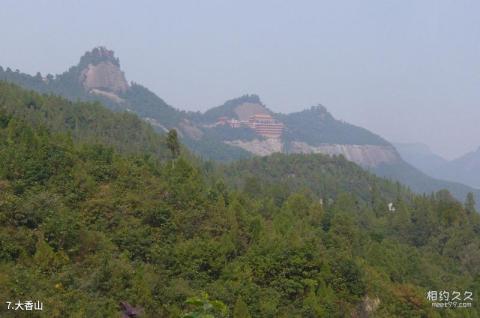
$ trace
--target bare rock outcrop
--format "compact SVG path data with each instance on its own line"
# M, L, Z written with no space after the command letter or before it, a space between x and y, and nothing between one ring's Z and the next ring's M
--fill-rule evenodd
M281 140L272 138L262 139L264 140L257 139L246 141L239 140L229 141L225 141L225 143L234 146L239 147L252 153L257 155L264 156L269 155L274 153L283 152L283 144Z
M360 145L338 144L326 144L315 146L310 145L304 142L295 141L290 143L290 151L296 153L320 153L330 155L343 155L348 160L356 163L364 167L375 167L381 164L390 164L399 162L402 160L393 146L373 145Z
M94 89L110 92L118 93L125 92L128 88L128 84L125 78L124 74L119 67L108 61L94 65L90 64L82 71L80 76L80 80L86 90L90 91Z

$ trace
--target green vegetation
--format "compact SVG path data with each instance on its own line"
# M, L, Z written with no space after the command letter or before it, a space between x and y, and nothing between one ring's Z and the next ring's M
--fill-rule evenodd
M105 98L88 94L79 82L80 75L82 70L81 66L84 66L84 63L89 61L82 58L82 63L76 66L71 67L69 70L61 74L54 76L50 74L43 78L39 72L34 77L28 74L22 73L18 70L14 71L9 68L4 69L0 67L0 80L10 82L23 87L40 93L44 93L60 95L73 101L81 100L84 101L100 101L109 108L119 110L120 106Z
M354 196L356 201L369 202L382 199L381 205L386 206L386 200L395 201L399 195L406 200L411 200L413 194L398 183L393 183L370 174L355 164L347 160L342 156L329 156L318 154L307 155L303 154L276 154L266 157L257 157L250 160L238 161L223 167L221 172L233 187L241 189L250 189L252 194L259 190L278 189L277 196L281 193L287 194L296 191L304 191L326 202L331 201L343 192Z
M62 98L51 95L41 95L23 90L12 84L0 82L0 109L16 118L21 119L36 127L45 127L54 132L70 134L75 142L84 143L100 143L110 145L120 152L127 153L137 153L142 152L154 155L160 158L167 158L169 150L166 145L165 138L155 133L153 129L133 114L113 112L105 108L98 103L76 102L69 102Z
M81 101L93 103L101 103L111 110L118 112L130 111L142 118L153 120L158 124L153 126L158 133L163 134L165 130L174 128L181 132L181 121L188 120L197 123L203 122L204 116L198 113L188 113L175 109L148 89L136 83L131 83L129 89L119 94L121 103L100 95L87 92L80 82L82 71L90 64L97 64L106 60L119 67L119 60L111 56L100 56L98 48L82 56L78 65L72 67L67 71L56 76L48 75L44 78L39 74L34 76L0 67L0 81L9 82L39 93L59 95L72 101ZM204 138L191 138L187 134L183 134L182 142L194 153L206 159L222 161L228 161L251 157L250 153L240 148L227 145L223 142L222 135L225 131L216 132L207 130ZM240 136L252 135L254 133L243 131ZM100 110L108 116L112 113ZM236 130L232 136L237 136Z
M145 132L143 124L125 135L125 149L120 145L102 116L99 105L70 103L56 97L36 95L2 83L0 100L0 299L11 300L34 298L44 302L44 313L51 317L119 317L121 301L143 310L143 317L346 317L371 314L376 317L478 317L480 313L475 301L480 289L480 219L473 207L472 197L467 198L465 207L444 191L428 196L415 195L402 186L375 177L343 159L316 155L281 155L244 161L221 167L192 159L183 150L172 164L167 144L163 142L161 155L152 155L152 149L134 144ZM474 293L473 309L434 310L425 297L428 290L470 291ZM86 129L74 130L82 125L62 125L63 114L84 110L95 111ZM110 119L122 126L124 113ZM2 307L1 317L16 314ZM397 210L393 213L386 207L391 201Z
M220 116L236 118L235 108L244 103L263 104L257 95L246 95L227 101L222 105L211 109L202 114L177 110L143 86L133 83L125 92L119 93L118 100L113 100L103 96L88 93L80 82L81 74L89 64L97 64L101 62L109 62L118 67L120 62L113 56L113 52L97 48L84 54L78 65L71 67L68 71L56 76L48 75L44 78L39 74L33 76L9 69L4 70L0 66L0 80L5 80L39 92L60 95L73 101L99 101L113 111L129 111L152 121L154 129L162 134L173 127L178 131L184 145L201 158L225 162L253 157L251 153L241 148L225 144L224 141L239 140L248 141L259 137L251 128L233 129L226 127L207 128L202 125L215 123ZM303 111L289 114L271 114L287 126L283 136L284 150L290 153L292 141L301 141L314 146L326 143L339 144L349 144L390 145L384 139L362 128L335 119L323 106L319 105ZM462 184L435 179L428 176L406 163L401 161L377 166L372 170L376 175L399 181L408 186L414 191L422 193L431 193L446 188L459 200L463 200L468 193L472 192L477 202L477 208L480 208L480 190ZM466 179L472 183L475 177L474 173L467 173ZM191 128L195 131L191 136L189 132ZM456 179L451 177L446 179Z
M182 316L182 318L207 318L222 317L226 317L228 310L226 305L222 302L217 300L213 301L209 300L208 294L204 293L201 297L191 297L187 299L186 304L193 308L192 310Z
M326 143L339 144L352 144L389 145L389 143L380 137L363 128L359 127L337 120L328 112L324 106L319 105L303 111L289 114L278 114L277 116L288 128L285 137L286 141L302 141L314 146Z
M460 183L436 179L427 175L405 162L399 162L399 163L387 165L383 164L373 168L373 172L377 175L386 178L399 181L403 184L407 185L414 191L420 193L430 193L446 189L456 198L461 201L464 198L470 193L473 198L477 200L477 208L480 208L480 190L468 186Z
M177 131L174 129L173 129L169 131L167 135L167 146L171 152L172 156L173 159L177 158L180 154L180 144L178 138Z
M111 56L108 57L99 55L99 49L96 48L82 56L79 63L63 73L55 76L49 74L44 78L39 74L32 76L18 71L13 71L8 68L5 70L0 67L0 79L40 93L45 93L58 95L73 101L84 101L93 102L98 101L112 110L117 111L124 111L128 109L141 117L153 118L166 127L171 128L178 124L181 119L186 117L186 113L177 110L166 103L163 100L143 86L133 83L128 90L120 95L122 102L118 102L103 96L92 94L85 90L80 80L82 73L89 64L95 65L101 62L107 61L119 67L119 60Z
M206 160L213 160L221 162L227 162L239 159L251 158L253 155L249 152L243 149L223 143L223 141L218 138L219 137L208 132L205 134L209 137L205 137L198 140L194 140L190 138L184 138L182 141L188 148L190 150L198 156ZM213 138L208 138L211 136Z
M186 117L186 113L177 110L168 104L148 89L140 85L134 83L121 97L129 104L128 108L132 110L141 117L149 118L153 118L166 127L170 128L175 126L179 123L181 119Z
M217 139L220 141L230 141L235 140L250 141L256 139L264 139L263 137L256 134L255 131L250 128L245 127L237 128L232 128L227 125L222 125L211 128L207 133L209 139Z

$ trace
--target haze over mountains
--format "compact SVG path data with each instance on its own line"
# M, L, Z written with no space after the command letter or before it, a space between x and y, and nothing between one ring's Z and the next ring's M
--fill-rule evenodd
M404 159L415 167L428 174L434 177L457 182L463 183L475 188L480 188L480 148L474 151L468 153L456 159L449 161L434 153L426 145L420 144L396 143L395 146L398 150Z
M475 187L480 189L480 147L475 151L471 152L463 156L448 163L447 167L439 170L439 175L441 175L446 179L451 180L455 180Z
M400 181L418 192L431 192L446 188L450 190L458 199L463 200L468 192L475 191L471 188L461 184L433 179L410 165L401 158L394 146L379 136L363 128L352 125L336 119L321 105L310 107L303 111L287 114L277 113L265 106L258 95L246 95L228 101L203 113L186 112L174 108L145 87L133 82L129 83L120 67L120 63L114 52L103 47L98 47L84 54L79 63L60 75L33 76L9 69L0 69L0 80L5 80L39 92L57 94L72 100L99 101L112 110L133 112L149 123L159 132L165 132L172 128L177 129L184 143L192 150L204 158L223 161L247 158L253 155L267 155L279 152L286 153L320 153L332 155L341 155L365 168L385 177ZM478 190L475 195L480 198ZM472 170L476 166L471 164ZM464 160L471 161L470 157Z

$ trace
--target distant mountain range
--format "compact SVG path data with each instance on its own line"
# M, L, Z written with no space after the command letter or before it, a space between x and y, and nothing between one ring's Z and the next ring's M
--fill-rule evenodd
M415 167L428 174L434 177L461 183L468 185L475 188L480 189L480 147L475 151L466 154L456 159L449 161L434 153L425 145L417 143L396 143L395 146L401 155L403 159Z
M439 171L443 178L450 180L455 180L472 186L480 189L480 147L475 151L471 152L463 156L448 163L447 167L443 170Z
M332 155L340 155L381 176L400 181L418 192L431 192L446 188L462 201L471 190L480 198L480 192L461 184L433 179L415 168L403 160L393 145L377 135L363 128L352 125L336 119L321 104L302 111L288 114L275 113L265 106L257 95L247 95L230 100L203 113L181 111L169 105L162 99L146 88L136 83L127 81L114 52L103 47L98 47L84 54L77 65L62 74L43 76L39 74L33 76L9 69L0 68L0 80L8 81L38 92L60 95L71 100L98 101L114 111L125 111L135 113L159 132L165 132L172 128L177 129L184 144L197 154L206 159L225 161L247 158L256 155L269 155L275 153L322 153ZM422 170L424 166L413 164Z

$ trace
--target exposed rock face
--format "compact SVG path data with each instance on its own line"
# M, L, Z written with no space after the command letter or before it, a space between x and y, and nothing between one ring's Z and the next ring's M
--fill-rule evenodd
M124 74L121 70L119 60L114 56L114 52L103 47L97 47L91 51L87 52L82 56L78 65L78 78L79 82L88 93L106 97L117 103L124 102L118 96L118 94L125 92L129 87Z
M391 146L369 145L354 145L332 144L328 144L317 146L312 146L304 142L295 141L290 143L289 152L296 153L318 153L330 155L343 155L346 159L368 168L377 166L385 163L390 164L400 162L401 159L395 149ZM249 141L237 140L224 142L227 144L238 147L248 151L256 155L264 156L279 152L284 152L285 146L281 139L270 138L262 140L256 139Z
M400 162L401 159L396 151L392 146L370 145L354 145L332 144L326 144L318 146L312 146L304 142L295 141L290 143L290 151L296 153L319 153L331 155L343 155L346 159L354 162L364 167L374 167L384 163L393 163Z
M109 61L94 65L90 64L82 71L80 76L80 80L86 90L89 91L93 89L96 89L109 92L120 93L126 91L128 88L128 84L126 80L123 72L115 65Z
M119 104L126 102L124 100L114 93L94 88L90 90L90 94L92 94L105 97Z
M225 143L230 145L239 147L257 155L264 156L283 151L283 144L280 139L269 138L262 140L256 139L249 141L236 140L232 141L225 141Z

